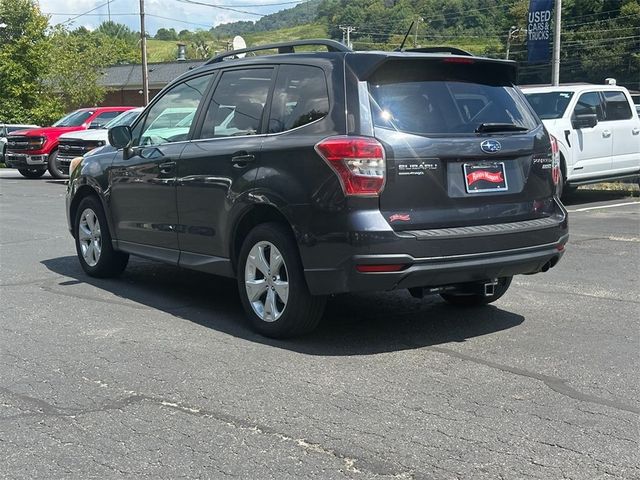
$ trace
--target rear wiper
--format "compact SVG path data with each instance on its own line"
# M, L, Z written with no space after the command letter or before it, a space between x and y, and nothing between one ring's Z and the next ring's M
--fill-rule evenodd
M501 132L518 131L527 131L528 128L508 123L482 123L475 129L475 133Z

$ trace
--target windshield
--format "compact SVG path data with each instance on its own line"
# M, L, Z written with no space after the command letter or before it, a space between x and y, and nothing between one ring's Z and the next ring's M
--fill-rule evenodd
M78 110L69 114L52 125L55 127L75 127L82 126L86 121L93 113L92 111L84 110Z
M113 119L106 124L101 128L107 129L118 126L129 126L133 123L140 113L140 111L136 110L129 110L122 113L118 116Z
M563 116L573 95L573 92L546 92L544 93L524 93L527 99L540 118L541 119L557 119Z
M537 123L524 104L523 100L514 87L454 81L420 80L414 81L398 81L390 83L370 84L370 92L375 126L421 135L466 134L475 134L488 125L493 127L490 131L510 132L527 131L535 127Z

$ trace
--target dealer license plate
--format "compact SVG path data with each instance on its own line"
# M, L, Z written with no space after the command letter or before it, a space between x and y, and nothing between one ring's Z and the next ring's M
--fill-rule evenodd
M471 194L476 193L505 191L508 190L507 180L505 173L505 167L503 162L495 163L483 163L463 164L466 191Z

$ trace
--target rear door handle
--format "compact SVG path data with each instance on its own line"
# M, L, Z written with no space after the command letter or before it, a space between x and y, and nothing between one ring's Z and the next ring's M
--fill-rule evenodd
M603 138L609 138L611 135L611 131L607 130L604 130L602 133Z
M632 130L632 134L635 135L636 135L640 134L640 128L633 128Z
M165 162L159 165L159 169L160 173L165 174L171 173L174 169L176 165L176 161L168 161L170 162Z

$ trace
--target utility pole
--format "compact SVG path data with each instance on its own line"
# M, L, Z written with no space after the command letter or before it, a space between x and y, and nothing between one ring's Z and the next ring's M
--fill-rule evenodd
M562 2L562 0L555 0L555 24L553 49L552 70L552 86L559 86L560 62L560 53L561 31Z
M508 60L510 55L510 51L511 41L519 35L522 30L521 28L512 25L508 33L507 44L506 53L506 57L504 57Z
M346 45L347 47L352 48L352 46L350 38L350 34L355 32L357 31L355 27L349 26L339 26L343 33L343 38L342 43ZM345 41L345 34L346 36L346 44Z
M111 22L110 4L110 2L112 0L109 0L107 1L108 17L108 21Z
M418 29L420 22L424 20L424 19L420 17L419 16L415 22L414 41L414 48L418 47L417 46Z
M143 100L144 106L148 105L149 101L148 76L147 56L146 39L145 25L144 18L144 0L140 0L140 14L141 36L141 44L142 66L142 78L143 96Z

